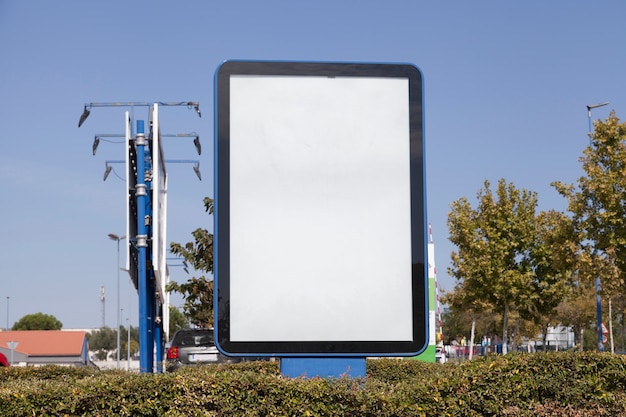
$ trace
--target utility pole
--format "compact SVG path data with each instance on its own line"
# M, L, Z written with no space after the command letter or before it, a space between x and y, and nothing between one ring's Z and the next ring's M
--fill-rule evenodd
M598 275L595 280L596 294L597 332L598 349L601 353L605 350L604 345L604 340L602 312L601 297L601 279ZM592 127L592 123L591 110L600 107L610 104L608 102L596 103L598 104L587 105L588 115L589 142L589 146L592 147L592 141L591 136L593 128Z
M165 162L171 162L164 159L160 140L162 135L158 126L158 106L184 106L194 109L200 117L199 103L188 101L171 103L124 102L120 103L86 103L78 124L80 128L95 107L148 107L150 114L149 126L145 126L144 120L133 121L129 112L125 112L125 160L105 161L104 181L113 169L112 163L125 163L126 185L127 230L126 237L128 244L127 269L138 292L139 304L139 347L140 373L153 373L156 354L157 371L161 371L164 341L163 336L164 317L168 307L168 299L165 294L165 285L169 278L165 261L168 247L165 238L166 221L167 185ZM175 137L193 137L196 149L199 155L201 151L198 133L180 134ZM121 135L96 134L92 148L94 156L101 138ZM199 161L184 160L172 162L187 163L194 163L193 169L200 180ZM118 306L118 368L119 364L119 304ZM119 278L118 280L118 302L119 300ZM118 236L110 237L113 241Z

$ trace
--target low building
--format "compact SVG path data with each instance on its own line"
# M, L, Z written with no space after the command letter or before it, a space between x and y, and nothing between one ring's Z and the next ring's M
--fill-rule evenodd
M90 365L88 342L85 331L26 330L19 331L6 331L0 332L0 352L4 354L14 366L25 366L30 365L37 366L50 364L68 366L86 366ZM8 347L12 345L15 347L13 351Z

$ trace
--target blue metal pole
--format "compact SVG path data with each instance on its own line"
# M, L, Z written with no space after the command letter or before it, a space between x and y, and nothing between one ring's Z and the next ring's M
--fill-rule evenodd
M147 294L148 320L148 335L149 339L148 341L150 349L149 354L149 358L151 366L151 373L154 369L154 357L155 359L154 350L156 338L155 329L155 309L156 299L155 280L154 271L151 269L148 273L148 290ZM151 211L149 211L151 218ZM151 233L149 237L152 237Z
M149 319L149 287L146 258L147 254L147 227L145 223L147 191L145 180L145 159L146 139L144 131L144 120L137 120L137 133L135 139L137 162L137 179L135 188L137 203L137 230L136 243L138 250L138 275L139 309L139 339L140 373L152 373L152 345L150 344Z
M155 282L155 277L153 268L146 271L147 290L146 295L146 313L147 339L146 343L147 349L147 360L150 364L149 370L153 373L154 367L155 325L155 305L156 301ZM149 239L153 239L153 223L147 219L153 219L151 192L148 192L145 199L144 221L146 233ZM144 149L145 164L144 169L146 173L152 171L151 157L149 149ZM155 262L152 251L148 248L149 253L146 254L147 259L150 259L152 264ZM152 181L149 179L146 186L149 191L152 189Z
M163 345L162 341L163 335L163 325L162 321L155 324L155 339L156 347L155 345L156 355L156 362L157 372L159 373L163 372L163 366L162 368L163 358ZM162 312L157 311L155 315L157 315L162 318L163 316Z
M603 352L604 350L603 335L602 316L601 295L600 297L601 287L601 281L600 277L596 277L595 283L596 291L596 299L597 321L597 335L598 351ZM592 130L592 126L591 109L593 107L588 106L588 124L589 134L591 135ZM589 146L591 149L592 143L591 136L589 136Z

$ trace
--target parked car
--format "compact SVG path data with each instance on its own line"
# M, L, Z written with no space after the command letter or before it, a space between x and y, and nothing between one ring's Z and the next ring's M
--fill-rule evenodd
M215 345L213 329L193 328L195 329L182 329L177 331L174 335L169 345L166 356L166 372L172 372L183 366L211 363L224 363L237 362L237 360L224 355L220 353Z
M9 365L9 363L6 357L3 353L0 353L0 366L3 367L8 367Z

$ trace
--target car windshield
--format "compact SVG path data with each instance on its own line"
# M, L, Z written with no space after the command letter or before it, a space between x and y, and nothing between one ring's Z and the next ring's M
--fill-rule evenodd
M178 334L174 344L182 347L193 346L199 346L210 345L214 344L212 331L186 331Z

